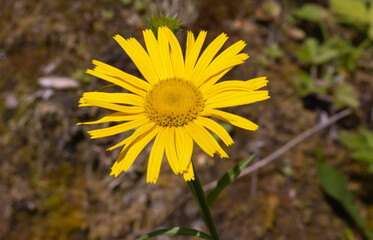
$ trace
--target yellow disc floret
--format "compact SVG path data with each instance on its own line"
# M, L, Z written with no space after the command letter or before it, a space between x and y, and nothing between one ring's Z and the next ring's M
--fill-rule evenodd
M188 81L178 78L173 78L159 81L148 93L146 97L145 111L149 119L153 121L158 125L163 127L180 126L184 126L197 117L197 115L204 109L204 102L201 94L198 88Z

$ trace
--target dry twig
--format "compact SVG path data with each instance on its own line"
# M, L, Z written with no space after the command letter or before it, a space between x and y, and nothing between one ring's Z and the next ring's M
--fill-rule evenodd
M240 178L251 173L252 172L270 163L274 160L310 136L323 129L335 122L351 114L353 110L347 109L336 114L331 117L326 121L321 122L309 129L299 135L263 159L257 162L243 170L238 178ZM204 191L208 191L214 189L218 181L214 181L207 184L203 187Z

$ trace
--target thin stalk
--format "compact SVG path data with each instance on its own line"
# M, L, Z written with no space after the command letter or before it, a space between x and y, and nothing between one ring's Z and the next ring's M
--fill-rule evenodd
M189 187L193 194L193 196L196 202L199 209L200 214L202 217L205 224L208 229L213 240L219 240L219 238L215 225L213 221L207 201L196 171L195 170L193 165L193 168L195 177L195 181L189 181L187 182Z

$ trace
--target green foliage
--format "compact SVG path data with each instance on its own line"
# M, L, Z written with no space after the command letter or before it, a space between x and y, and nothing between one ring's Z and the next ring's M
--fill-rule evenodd
M325 72L321 78L318 82L314 79L307 73L301 71L294 79L294 83L301 97L305 97L311 94L317 94L327 96L331 96L332 103L339 107L347 107L356 108L359 104L358 100L357 95L352 86L346 83L342 83L340 80L340 75L336 74L334 70L331 66Z
M284 52L280 49L278 44L276 43L272 43L268 48L264 49L264 51L265 55L266 55L271 58L276 59L281 58L284 54Z
M373 173L373 133L370 131L366 129L362 128L360 128L357 133L353 134L344 135L340 136L340 140L344 145L353 150L352 157L354 159L368 164L368 168L371 173Z
M208 194L206 198L209 206L212 204L219 194L226 186L234 181L246 167L251 161L255 155L251 155L251 156L241 161L235 166L228 171L218 182L216 187Z
M320 6L315 4L304 4L304 5L298 8L293 11L294 16L295 16L300 19L309 21L314 22L321 22L325 20L327 16L328 13L327 10Z
M341 81L344 72L355 70L357 58L369 44L369 40L363 42L357 47L352 46L351 43L337 36L327 40L323 43L319 43L315 38L307 38L301 48L296 51L296 56L306 65L310 65L313 71L313 75L303 72L299 74L295 77L295 84L301 97L316 93L316 94L327 95L331 97L333 104L339 107L349 107L356 108L359 104L356 92L352 86ZM317 79L317 71L319 67L322 70L320 79ZM318 66L328 64L328 68L322 68Z
M179 29L182 22L176 18L176 16L170 17L172 16L166 15L165 17L162 13L158 15L155 15L147 19L147 22L149 27L153 32L156 37L158 34L158 28L162 26L166 26L174 33L176 33Z
M165 236L189 236L198 237L202 239L212 240L211 236L210 236L207 234L193 229L189 229L185 228L175 227L176 228L164 229L158 230L147 234L139 238L136 239L139 240L143 240L162 235Z
M317 65L326 63L332 60L338 56L338 51L328 44L321 44L316 40L318 39L311 38L307 38L304 43L302 47L297 51L296 52L296 56L304 62L304 63Z
M361 1L353 0L331 0L330 5L332 10L336 15L338 21L356 26L369 25L368 34L371 40L373 37L373 9L371 0L359 0ZM371 3L369 7L368 3Z
M349 215L357 226L361 229L368 239L373 239L373 232L369 228L367 224L359 215L359 208L353 201L353 195L347 188L348 181L343 175L338 172L332 167L326 164L322 163L316 164L317 176L325 193L330 197L339 202L344 209Z
M338 70L343 71L351 71L355 70L356 66L356 62L359 57L364 50L370 45L371 41L370 39L367 39L355 47L348 41L339 36L335 36L327 41L327 45L331 47L338 52L338 56L335 60L334 58L334 63L338 69Z
M336 106L341 107L345 107L345 106L353 108L357 108L359 104L359 102L353 88L349 85L345 84L346 85L339 85L334 89L333 94L333 102Z
M316 93L326 94L327 92L325 87L316 85L314 81L309 74L304 72L300 72L299 74L295 76L294 83L301 97L306 97L306 96L311 94Z
M335 12L340 19L339 20L344 22L347 23L368 23L369 19L369 10L366 5L366 3L371 1L369 1L343 0L331 0L330 2L330 6L333 12Z
M354 0L330 0L330 6L332 10L336 15L339 22L350 24L356 26L369 25L368 34L371 40L373 38L373 7L367 4L373 2L369 0L362 0L358 1Z

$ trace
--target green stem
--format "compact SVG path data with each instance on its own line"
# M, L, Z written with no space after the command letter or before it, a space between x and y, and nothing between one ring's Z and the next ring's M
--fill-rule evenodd
M210 210L201 185L196 171L195 170L193 165L193 168L195 176L195 180L193 181L188 181L188 185L193 194L195 200L197 204L201 215L205 224L209 231L211 235L213 240L219 240L219 237L214 223L211 215Z

